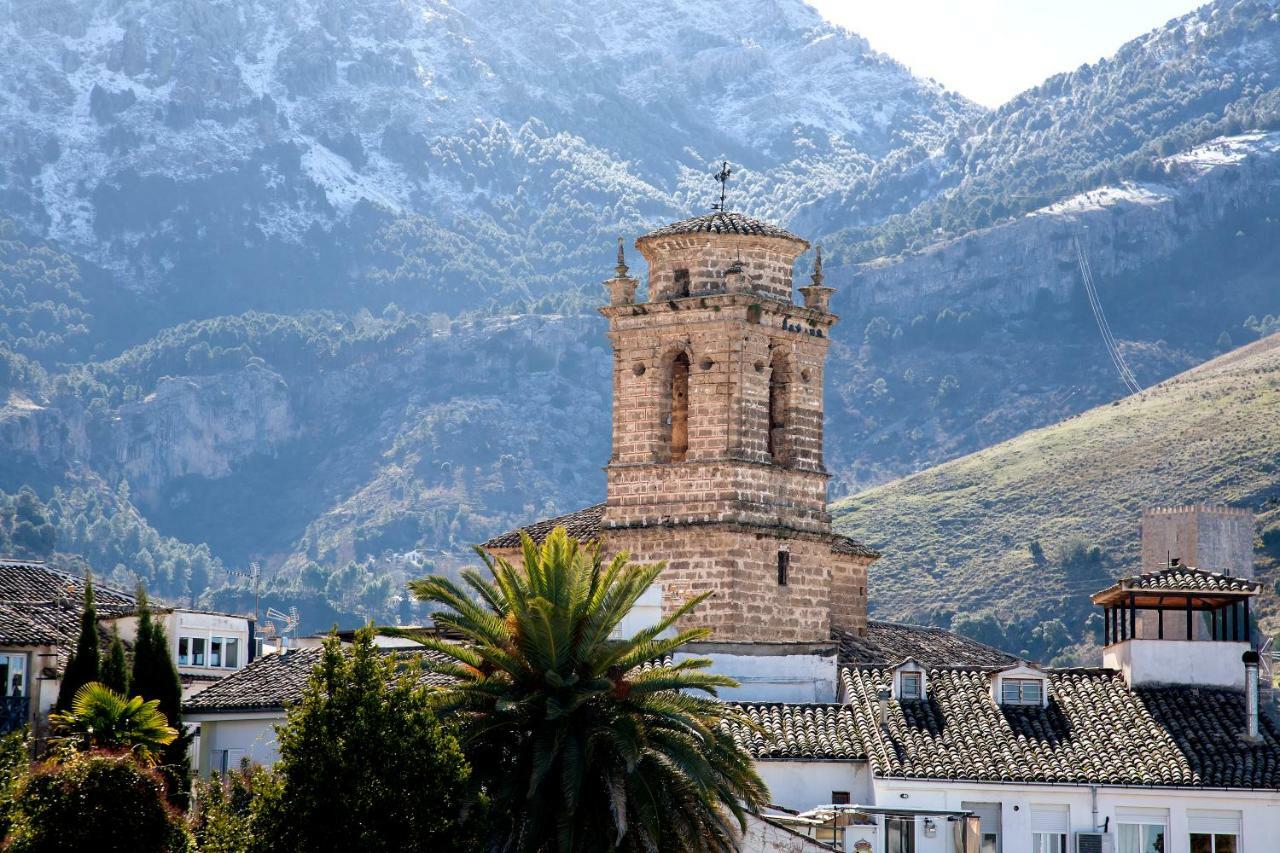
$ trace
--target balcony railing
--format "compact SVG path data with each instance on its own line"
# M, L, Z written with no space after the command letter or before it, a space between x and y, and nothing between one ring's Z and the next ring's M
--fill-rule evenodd
M10 697L0 697L0 734L6 734L26 726L29 722L30 706L28 697Z

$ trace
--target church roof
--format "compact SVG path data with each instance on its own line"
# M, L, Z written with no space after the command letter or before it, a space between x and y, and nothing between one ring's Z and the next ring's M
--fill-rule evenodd
M798 236L774 225L739 213L716 210L710 213L690 218L660 227L642 236L638 240L644 240L648 238L686 234L706 233L732 235L761 236L781 238L796 241L808 246L808 242Z
M525 532L538 544L542 543L549 534L557 527L564 527L571 538L583 542L599 538L605 506L603 502L574 512L538 521L491 538L482 544L481 548L494 549L519 548L521 543L520 533Z
M991 646L941 628L912 625L869 619L865 635L859 636L847 631L833 631L833 639L839 643L839 660L842 665L856 667L895 666L908 659L913 659L925 666L966 667L1004 667L1016 662L1015 657Z
M520 548L520 532L528 533L536 544L541 544L556 527L564 527L571 538L583 543L600 538L603 527L604 502L574 512L537 521L523 527L511 530L485 541L480 547L487 549L503 549ZM832 552L874 558L881 556L879 552L854 538L836 533L832 538Z

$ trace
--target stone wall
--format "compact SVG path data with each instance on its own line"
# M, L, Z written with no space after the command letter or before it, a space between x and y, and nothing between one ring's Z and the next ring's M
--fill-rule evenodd
M804 242L785 238L701 233L640 238L636 245L648 262L648 295L651 303L684 296L723 293L736 289L762 296L789 301L792 297L792 271L796 259L808 246ZM729 277L724 274L736 265L744 271L740 278Z
M843 554L832 554L832 576L829 603L831 629L847 631L859 636L865 635L867 622L867 583L868 571L872 558Z
M1208 570L1225 572L1235 576L1253 578L1254 515L1248 509L1215 505L1193 505L1178 507L1149 509L1143 512L1141 527L1142 549L1142 571L1153 571L1165 566L1170 558L1177 558L1185 564Z
M669 612L696 594L711 592L711 597L681 623L680 628L705 627L712 629L712 640L727 642L824 642L830 639L829 599L834 561L829 537L777 529L725 524L679 525L610 530L605 533L609 553L627 550L637 562L667 561L667 567L661 578L664 612ZM779 551L788 553L786 585L779 584Z

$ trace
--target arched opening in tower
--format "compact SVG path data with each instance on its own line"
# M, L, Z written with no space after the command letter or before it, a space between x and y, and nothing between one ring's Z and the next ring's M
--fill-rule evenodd
M681 351L673 360L671 375L670 455L670 461L681 462L686 458L688 447L689 383L690 361L688 354Z
M787 455L787 422L789 379L789 373L785 355L781 352L775 352L771 360L769 383L768 428L767 441L768 451L774 462L785 463Z

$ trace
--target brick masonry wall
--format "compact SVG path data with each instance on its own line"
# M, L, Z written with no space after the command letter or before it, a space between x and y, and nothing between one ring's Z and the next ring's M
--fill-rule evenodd
M680 627L710 627L715 641L768 642L824 642L830 638L829 598L834 561L829 539L822 536L797 536L786 531L744 528L733 525L706 525L611 530L606 533L607 548L612 554L625 549L636 562L667 561L667 567L658 581L663 585L663 612L669 612L694 595L709 590L712 594ZM787 586L778 585L778 551L785 548L790 554Z
M832 629L849 631L859 636L865 635L867 622L867 579L871 558L840 554L832 554L832 576L830 592L830 621Z
M678 292L678 271L686 271L688 295L723 293L735 286L758 295L790 301L792 297L792 271L796 258L807 249L807 243L783 238L701 233L642 238L635 244L649 264L648 285L649 302L657 302L685 295ZM739 264L745 273L736 285L726 278L725 271Z

